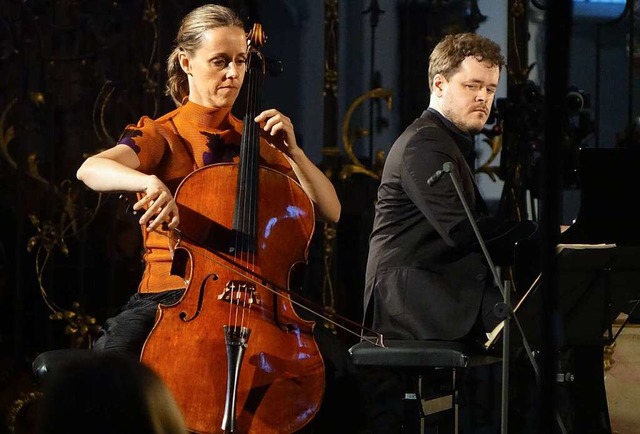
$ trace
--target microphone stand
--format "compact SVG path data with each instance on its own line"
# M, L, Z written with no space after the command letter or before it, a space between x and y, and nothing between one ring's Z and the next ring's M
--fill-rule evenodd
M432 185L442 176L446 173L449 174L454 186L463 206L486 260L493 275L494 280L501 292L503 299L503 305L497 304L494 310L503 317L502 370L501 409L501 434L507 434L508 430L508 399L509 371L510 357L509 353L510 339L510 322L512 318L518 327L522 338L523 344L526 350L536 375L536 378L539 379L538 367L523 330L511 305L510 296L510 288L507 281L506 289L502 284L490 254L487 249L482 236L479 230L463 194L461 187L453 171L453 162L447 162L443 164L442 170L437 171L433 176L428 179L428 184Z

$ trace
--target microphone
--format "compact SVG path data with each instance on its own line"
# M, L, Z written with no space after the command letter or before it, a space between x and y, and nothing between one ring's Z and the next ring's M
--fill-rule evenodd
M453 163L451 162L445 162L443 165L442 169L435 172L432 176L427 179L427 183L429 186L433 186L445 173L449 173L452 171L453 167Z

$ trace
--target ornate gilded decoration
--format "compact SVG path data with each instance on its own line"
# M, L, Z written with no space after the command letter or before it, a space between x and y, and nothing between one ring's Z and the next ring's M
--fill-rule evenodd
M322 289L322 302L328 317L332 317L336 313L335 306L335 294L333 281L331 277L332 271L332 264L335 246L337 231L336 225L332 223L324 223L323 228L323 276L324 274ZM337 332L334 323L324 320L324 326L333 333Z
M116 124L118 129L143 113L155 116L159 110L162 61L159 54L158 0L141 0L139 6L118 2L96 4L90 9L82 9L65 2L54 2L47 8L39 8L33 5L20 6L21 27L12 34L31 35L17 44L26 48L12 53L18 61L15 65L43 65L24 79L24 89L17 89L17 96L5 101L0 117L0 158L16 171L17 189L36 189L26 195L46 198L46 203L33 203L24 209L33 229L27 241L27 251L35 255L35 271L39 291L50 313L49 319L66 322L65 333L72 337L72 347L88 346L99 327L94 316L85 313L79 302L71 302L71 308L62 308L53 299L53 282L45 277L55 255L70 256L68 241L93 222L104 201L101 193L89 210L80 204L83 185L60 174L63 163L69 163L74 175L78 154L64 156L64 152L80 150L91 133L84 130L92 125L99 151L116 143L109 131L108 122ZM120 106L121 98L133 90L142 91L145 102L151 102L152 109L136 107L134 100ZM141 16L144 26L137 26L138 32L145 35L144 42L138 50L127 33L134 30L125 23L132 22L137 22ZM96 84L100 87L93 104L93 118L86 116L87 97L97 93L88 87ZM127 57L128 63L108 56L128 56L130 48L139 52L139 59ZM125 120L116 119L108 110L110 104L118 104L115 116L130 115ZM121 47L118 42L129 39L133 47ZM137 82L124 79L132 75L139 76ZM87 20L87 14L94 14L91 20Z
M6 125L7 120L7 116L10 111L17 102L17 98L13 98L3 110L0 116L0 151L5 160L9 163L12 168L17 168L17 165L15 161L11 156L9 152L9 144L15 137L15 127L12 125Z
M324 106L324 144L322 149L324 172L327 177L333 180L339 165L341 154L337 141L337 102L338 80L338 37L339 9L338 0L325 0L324 5L325 18L324 25L324 88L323 92ZM335 313L335 294L334 282L335 276L332 271L336 241L336 225L332 223L325 223L321 234L322 246L322 285L320 289L321 293L322 303L329 315ZM336 331L334 325L328 321L324 321L324 326L334 334Z
M533 162L529 161L535 151L537 138L534 136L537 125L536 115L538 95L534 86L530 85L528 77L535 64L527 65L527 6L522 0L508 0L508 53L507 72L508 86L506 99L496 101L498 119L503 133L499 175L504 182L498 213L500 217L518 221L536 218L528 215L525 191Z
M369 130L360 128L354 130L350 128L350 122L354 112L366 99L378 98L384 100L388 109L392 109L392 95L390 90L385 88L377 88L369 91L358 97L350 106L345 115L342 126L342 139L346 153L351 163L344 164L340 172L340 179L344 180L355 173L360 173L371 177L375 179L380 179L382 167L384 162L384 151L378 151L375 156L372 168L367 168L357 157L353 151L353 142L357 139L372 133Z
M61 308L49 297L43 281L45 267L56 250L65 256L70 255L66 239L75 236L92 222L102 204L101 195L94 209L80 213L77 205L78 191L78 186L67 180L56 191L63 204L61 213L57 222L47 220L42 222L36 215L29 215L30 220L37 233L28 240L27 247L28 252L35 252L35 266L37 279L41 295L46 305L53 313L48 317L53 320L63 320L67 322L65 333L71 336L73 347L78 347L91 344L92 338L99 329L95 318L89 315L84 314L79 303L74 301L70 310Z
M495 182L500 178L500 166L491 165L501 152L503 140L502 129L502 120L498 119L495 126L489 130L485 128L482 132L485 136L481 142L485 144L490 148L490 153L485 162L481 163L479 167L476 168L475 173L483 173L489 176L490 179Z
M159 105L158 93L159 89L159 79L161 66L158 60L158 16L157 12L156 1L152 0L145 1L145 8L143 12L143 20L152 28L152 41L150 54L146 65L141 65L140 68L144 78L143 87L145 92L152 96L154 105L153 113L153 117L157 116Z
M36 403L42 396L42 392L38 391L31 391L29 392L21 392L18 396L13 402L6 415L6 419L7 427L10 433L16 433L16 424L19 414L28 406Z
M80 304L75 302L71 311L62 309L52 302L46 291L43 281L45 267L54 251L58 251L67 257L69 253L66 239L75 235L93 220L101 204L100 199L94 210L82 215L78 211L77 199L78 195L78 186L65 179L59 186L53 188L48 180L40 174L38 154L34 152L28 152L24 166L25 174L48 188L52 188L52 195L60 200L62 212L57 223L49 220L41 221L39 217L32 214L28 216L36 232L27 242L27 250L31 252L36 251L35 265L37 278L41 294L47 306L52 312L50 319L67 321L66 333L72 336L75 345L79 346L85 342L91 342L90 338L98 329L95 318L80 313ZM2 156L12 168L18 170L18 164L9 151L9 145L16 137L14 125L7 125L7 116L18 100L13 98L9 103L0 116L0 147ZM40 92L31 92L30 99L35 105L45 105L45 100Z
M339 21L338 0L325 0L324 42L324 87L323 91L324 103L324 140L325 142L322 151L323 156L332 163L326 165L325 174L332 180L334 167L340 156L340 150L337 143L337 103L338 81L338 27Z
M100 143L115 143L116 140L109 132L105 122L105 110L114 91L115 87L111 80L106 80L103 84L94 102L93 109L93 128L95 136L98 138ZM84 153L83 157L86 158L90 155Z
M338 0L325 0L325 48L324 77L324 95L337 95L338 73L337 67L338 63L338 53L337 49L338 37L337 28L339 22L338 7Z

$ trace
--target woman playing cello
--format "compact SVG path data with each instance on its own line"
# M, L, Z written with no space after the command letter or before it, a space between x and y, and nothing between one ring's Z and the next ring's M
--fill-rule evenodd
M238 155L242 123L230 113L244 79L247 51L246 35L241 20L230 9L217 5L205 5L194 10L184 18L177 35L176 45L168 60L168 91L178 106L175 110L155 120L143 116L137 124L128 126L115 146L87 159L78 170L77 177L93 190L101 192L122 191L142 193L142 197L132 208L144 211L140 218L146 250L144 275L138 292L129 303L135 306L160 301L176 300L180 297L165 291L185 288L183 278L170 275L171 259L164 222L168 222L168 230L178 227L180 218L173 194L180 181L195 169L211 163L230 161ZM338 222L341 207L332 184L297 145L293 126L290 119L275 109L268 109L259 114L255 121L260 122L265 133L259 148L263 164L297 179L314 204L317 217L332 222ZM101 335L95 342L94 350L119 350L139 352L149 329L145 325L150 319L125 317L126 325L116 319L107 322ZM125 338L119 327L126 327L129 335L142 332L141 336ZM151 308L150 323L154 320L155 308Z
M168 91L178 108L156 119L143 116L136 125L128 125L115 146L87 159L78 170L77 177L91 189L102 192L124 191L137 193L139 200L132 206L142 214L139 221L143 231L145 269L137 293L133 295L121 313L107 320L94 345L94 350L124 351L139 354L154 324L158 304L169 305L178 302L184 293L185 279L171 273L172 253L168 240L170 233L180 225L179 209L174 196L181 181L194 171L215 163L237 162L244 123L233 116L231 110L244 80L248 61L247 38L242 22L234 12L222 6L208 4L193 10L183 19L177 34L175 47L168 59ZM317 217L330 222L338 222L341 207L332 184L297 145L293 126L290 119L275 109L261 111L254 120L260 127L259 166L275 170L298 182L312 203Z

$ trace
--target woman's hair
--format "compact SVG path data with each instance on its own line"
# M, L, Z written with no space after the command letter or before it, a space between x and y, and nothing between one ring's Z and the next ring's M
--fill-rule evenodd
M473 56L479 61L487 61L500 69L504 66L505 60L501 53L501 49L499 45L493 41L485 37L472 33L458 33L460 34L447 35L435 46L429 58L429 68L428 73L429 87L431 92L435 75L442 74L447 80L457 72L462 62L469 56Z
M193 10L182 19L175 41L175 45L167 60L167 72L168 76L166 88L166 94L171 96L175 103L180 106L185 98L189 93L189 89L187 75L182 69L179 62L179 51L184 51L192 56L201 43L204 33L209 30L221 27L237 27L244 30L244 23L234 11L224 6L212 4L206 4Z
M187 434L182 415L171 393L155 372L132 356L115 353L97 353L93 356L80 358L63 366L47 375L44 380L43 395L38 404L36 429L36 434L78 434L82 433L105 434Z

